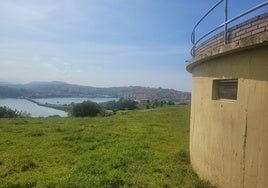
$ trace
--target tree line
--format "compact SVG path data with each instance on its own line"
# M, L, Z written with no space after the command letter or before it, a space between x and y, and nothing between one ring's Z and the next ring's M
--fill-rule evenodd
M64 106L69 113L69 116L76 117L92 117L100 115L101 116L105 116L110 115L118 111L125 110L134 110L138 108L138 102L135 101L131 99L124 99L122 98L117 101L109 101L105 103L98 103L90 101L85 101L81 103L71 104L73 105L68 106ZM5 107L0 107L0 118L4 118L23 117L30 117L30 114L26 113L27 112L22 112ZM148 101L142 104L147 109L160 107L164 105L174 105L174 102L170 101L166 102L167 101L160 101L156 100L150 101L148 99Z
M75 104L71 107L69 112L70 116L79 117L93 117L98 115L102 115L104 116L111 113L115 112L119 110L133 110L137 108L137 104L139 104L135 101L130 99L122 99L122 98L118 101L111 101L104 103L100 104L90 101L83 101L85 102Z

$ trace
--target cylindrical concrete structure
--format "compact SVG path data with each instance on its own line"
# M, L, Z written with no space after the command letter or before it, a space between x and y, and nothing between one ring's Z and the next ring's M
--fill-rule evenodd
M219 45L216 41L213 46L211 40L199 47L199 54L187 63L187 70L192 73L191 123L190 128L190 148L191 162L193 167L200 177L208 180L219 187L230 188L268 188L268 15L267 13L242 24L233 28L229 32L229 37L237 30L229 44L223 45ZM241 29L248 30L248 34ZM259 21L261 17L263 21ZM264 29L260 29L262 25ZM236 34L240 32L240 36Z

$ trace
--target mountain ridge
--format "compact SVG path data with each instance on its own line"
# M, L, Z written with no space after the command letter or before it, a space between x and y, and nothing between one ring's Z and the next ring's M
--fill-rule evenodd
M35 82L37 81L24 84L8 84L6 81L3 85L0 81L0 98L7 97L15 98L22 97L40 98L57 97L107 97L130 98L136 100L164 100L168 101L169 100L181 102L189 102L191 93L189 92L178 91L174 89L169 89L135 86L109 87L108 88L102 87L83 86L81 85L71 84L64 82L57 81L47 82Z

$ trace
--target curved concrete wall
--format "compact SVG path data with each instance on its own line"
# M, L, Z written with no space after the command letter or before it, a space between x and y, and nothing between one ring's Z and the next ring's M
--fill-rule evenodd
M248 42L242 41L239 42L242 46L231 44L204 57L194 59L189 62L187 69L192 72L192 90L191 113L190 146L191 162L193 167L202 178L207 179L220 187L229 188L268 188L268 32L258 36L262 40L244 39ZM213 100L212 94L213 88L213 81L219 79L238 79L237 100Z

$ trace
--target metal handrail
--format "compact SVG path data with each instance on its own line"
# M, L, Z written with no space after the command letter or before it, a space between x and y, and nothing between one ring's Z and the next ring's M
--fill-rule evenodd
M195 57L195 53L196 47L199 43L201 41L208 36L223 27L224 27L224 44L228 43L227 42L227 36L228 24L250 13L263 7L268 5L268 0L242 13L235 17L228 20L228 0L221 0L213 6L197 23L194 27L191 34L191 40L192 44L191 53L192 57ZM225 19L223 23L213 29L202 36L197 40L196 39L196 30L198 26L211 12L223 2L224 2L224 15Z

